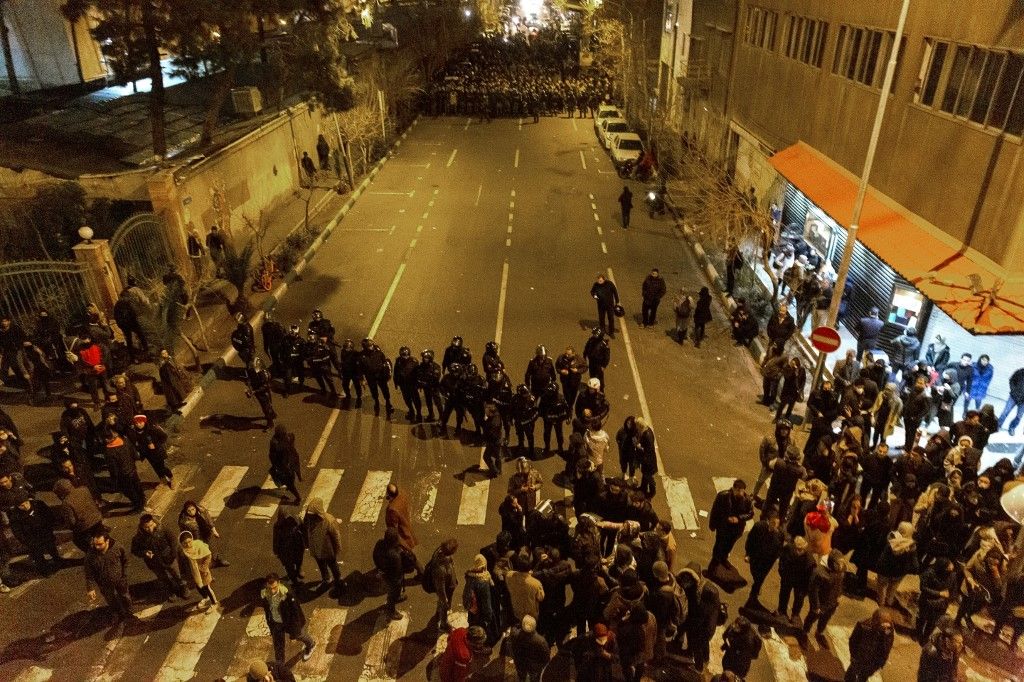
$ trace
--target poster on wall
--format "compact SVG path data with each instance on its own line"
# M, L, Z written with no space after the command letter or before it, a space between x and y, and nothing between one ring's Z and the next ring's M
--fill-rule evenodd
M893 298L888 316L888 322L905 327L916 327L918 323L920 314L924 304L924 295L912 287L899 284L895 284Z
M827 259L829 251L832 234L831 227L823 221L818 219L809 211L805 220L804 231L804 239L818 254L823 259Z

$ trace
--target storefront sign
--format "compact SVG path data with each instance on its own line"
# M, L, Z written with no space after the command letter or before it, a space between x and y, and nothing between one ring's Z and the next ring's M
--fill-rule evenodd
M894 287L893 298L887 320L888 322L905 327L917 327L920 314L924 304L924 296L914 288L896 283Z

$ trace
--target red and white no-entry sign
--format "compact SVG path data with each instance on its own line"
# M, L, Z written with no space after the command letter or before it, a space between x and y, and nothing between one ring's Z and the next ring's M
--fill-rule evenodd
M840 336L837 330L827 326L820 326L812 331L810 338L811 343L814 348L822 352L830 353L838 349L841 344Z

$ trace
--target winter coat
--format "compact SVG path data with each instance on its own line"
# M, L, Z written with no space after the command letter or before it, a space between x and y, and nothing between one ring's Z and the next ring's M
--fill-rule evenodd
M408 496L400 490L394 499L389 501L385 512L385 524L387 528L396 528L399 535L399 541L402 546L411 551L418 545L418 541L413 531Z
M298 600L285 584L279 582L277 590L285 592L279 606L281 621L277 626L282 627L290 637L295 638L301 636L306 624L306 617ZM265 587L260 594L262 604L268 624L272 630L275 626L272 616L270 594Z
M795 462L780 459L774 461L770 468L772 472L771 480L767 494L770 498L788 501L792 496L798 482L806 473L804 467Z
M530 615L536 619L539 614L540 604L545 598L544 590L540 581L528 572L518 571L513 570L508 573L505 581L509 594L513 613L515 620L521 621L524 615Z
M589 294L598 301L598 306L604 309L611 309L619 302L619 298L616 287L609 279L602 283L594 283Z
M281 507L274 524L272 531L272 552L283 564L290 565L301 564L305 551L305 536L302 522L293 510Z
M710 294L704 294L703 289L698 296L697 302L694 310L693 317L695 324L705 324L711 321L712 317L711 310L711 298Z
M212 560L212 552L207 544L200 540L193 538L191 544L187 549L184 545L180 545L180 559L183 566L183 573L191 578L194 585L198 588L209 586L213 580L211 572Z
M887 661L894 642L894 634L893 630L886 631L872 624L871 620L863 620L856 624L849 639L849 646L852 662L858 664L860 670L864 672L872 672L880 670Z
M787 364L782 370L783 381L779 397L779 400L784 403L791 402L796 402L802 400L806 383L807 375L806 369L802 365L795 367Z
M62 502L61 513L65 523L74 533L81 533L87 531L103 521L103 516L87 488L73 486L71 482L66 479L59 479L54 486L54 492Z
M922 608L926 608L936 613L941 613L945 612L957 592L958 577L954 569L945 574L938 572L937 563L932 565L920 574L920 604ZM940 595L941 591L947 591L947 596Z
M86 583L86 589L90 591L97 588L102 591L115 590L123 591L128 589L128 576L127 571L128 555L123 547L112 538L106 552L100 552L90 547L85 557L84 564Z
M530 673L538 676L550 660L550 648L546 640L536 632L527 632L518 626L514 626L508 637L509 646L516 669L519 673Z
M716 496L709 515L709 529L715 532L730 531L737 535L741 534L747 521L754 517L754 511L751 499L745 495L737 500L732 493L732 489L719 492ZM728 517L735 517L739 520L735 523L728 522Z
M197 512L195 516L188 515L183 507L178 518L178 526L180 531L187 531L191 533L194 538L209 543L212 538L215 526L212 517L207 509L197 504L196 506Z
M37 545L46 546L53 538L55 521L53 513L49 506L41 500L31 499L30 509L26 511L17 506L7 512L9 518L11 529L18 541L30 548Z
M164 524L158 524L153 533L148 533L140 527L133 539L131 545L132 554L142 559L148 567L155 571L174 565L178 555L178 544L176 534ZM146 558L146 551L153 553L152 558Z
M885 388L876 398L870 409L871 414L877 419L884 418L884 423L880 424L876 422L875 427L881 429L883 437L891 436L902 415L903 409L903 401L895 390L895 384L888 384Z
M655 647L658 637L658 624L653 614L648 611L646 620L641 623L634 623L628 618L618 625L617 636L620 657L624 664L636 664L648 663L654 659Z
M664 278L648 275L643 282L642 287L642 297L645 302L653 302L658 301L665 296L667 290Z
M169 405L181 405L192 390L192 381L188 373L171 360L161 361L159 372L161 389Z
M756 575L767 575L781 554L784 543L784 533L780 528L773 531L767 522L762 520L754 524L747 536L745 543L745 554L749 559L751 574Z
M792 315L787 312L785 316L780 320L777 314L772 315L767 324L766 329L766 333L770 341L775 345L780 347L786 343L796 330L796 323Z
M808 588L808 596L812 610L826 610L837 606L842 593L845 570L845 560L837 570L831 570L825 566L818 564L812 573Z
M276 432L270 442L268 456L270 464L271 474L275 482L289 480L295 475L301 480L301 470L300 459L294 443L294 434L286 433L281 439Z
M875 570L881 576L892 578L899 578L918 571L917 546L912 537L912 526L908 523L901 523L899 530L889 533L886 544L883 548Z
M905 333L893 340L891 347L890 362L894 368L903 368L913 366L917 361L921 346L920 341L916 336L911 336Z
M315 497L309 504L303 520L303 526L306 543L312 557L318 560L340 561L341 556L341 535L338 520L330 514L324 511L322 501Z
M465 572L462 601L467 613L476 618L477 622L486 623L490 626L495 625L495 588L493 580L486 569L478 572L470 570Z
M1024 366L1022 368L1015 370L1009 379L1009 395L1012 401L1018 404L1024 403Z
M741 627L735 621L723 632L723 653L722 666L725 671L730 671L742 678L748 674L752 661L758 657L762 648L762 640L755 628L748 624Z
M988 389L994 374L994 369L991 363L982 366L980 360L973 365L972 376L970 383L969 396L972 400L976 400L980 401L985 399L988 393Z

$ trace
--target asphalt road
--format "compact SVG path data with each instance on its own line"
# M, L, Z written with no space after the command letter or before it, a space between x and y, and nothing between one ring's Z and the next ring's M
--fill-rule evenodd
M587 119L497 120L488 124L441 118L421 120L278 306L277 318L305 326L315 306L335 323L338 339L372 337L393 358L401 345L437 351L438 360L453 334L462 335L478 360L486 342L497 338L511 378L518 383L536 345L545 344L553 357L572 344L580 351L597 319L589 289L597 273L612 274L626 308L625 329L612 343L612 365L605 374L612 414L607 428L612 435L627 415L648 413L653 422L666 478L660 479L656 510L675 521L680 567L693 558L705 564L713 541L701 512L708 509L718 486L740 475L752 483L757 473L756 445L770 427L769 413L755 404L760 385L750 356L733 346L718 306L703 347L679 346L666 335L672 321L670 295L681 286L694 293L703 284L698 268L667 218L650 220L643 209L643 187L631 182L636 206L630 230L621 229L616 199L622 188ZM160 605L149 588L137 591L141 622L121 630L104 629L99 612L87 611L80 568L23 588L0 605L5 624L0 678L71 680L213 679L243 675L251 657L270 657L270 641L254 605L261 576L281 568L270 552L270 521L281 495L259 491L267 477L266 442L257 404L246 399L241 382L218 381L184 423L172 458L180 483L174 494L162 488L150 504L174 520L185 498L200 499L217 510L222 553L233 566L214 570L222 608L198 615L179 605ZM343 527L347 577L371 570L370 549L383 530L380 495L389 480L411 492L422 561L444 537L460 539L456 567L460 576L480 547L494 540L507 476L488 482L469 470L480 461L479 446L437 438L430 426L406 424L398 391L394 420L375 417L368 398L360 410L336 410L312 391L274 401L281 422L293 429L306 465L300 487L305 496L315 486ZM296 663L295 672L304 679L422 679L439 641L431 624L433 598L414 586L402 608L407 617L392 624L381 615L382 596L333 599L321 593L304 606L320 646L309 663ZM791 641L775 639L752 670L750 680L802 679L806 663ZM659 267L670 289L656 329L639 329L640 284L651 267ZM916 670L917 647L904 641L896 648L892 680ZM834 620L838 641L868 608L851 602ZM549 482L562 463L555 457L538 464L547 481L541 495L561 502L564 491ZM116 520L115 539L130 544L134 518ZM133 565L134 582L148 580L149 574L139 561ZM763 601L773 605L776 586L769 580ZM307 560L306 579L316 578L315 564ZM730 598L733 615L745 593ZM300 646L291 644L288 653L297 662Z

